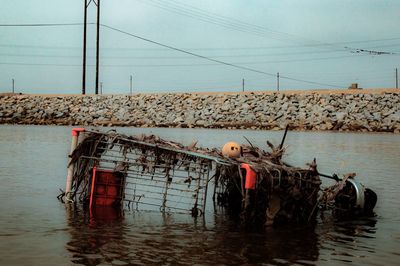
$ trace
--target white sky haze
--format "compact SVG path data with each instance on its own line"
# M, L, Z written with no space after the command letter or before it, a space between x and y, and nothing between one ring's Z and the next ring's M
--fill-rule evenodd
M103 93L129 93L130 75L133 75L133 92L174 92L241 91L244 78L246 90L276 90L276 72L281 74L280 89L304 89L345 88L356 82L363 88L395 87L395 68L400 68L400 1L364 0L290 0L200 0L101 0L101 23L106 26L100 27L100 80L103 85ZM0 92L9 92L14 78L16 91L26 93L80 93L82 80L82 59L83 25L30 27L24 26L9 26L14 24L83 23L83 0L0 0ZM91 23L88 27L87 76L87 93L94 93L95 79L95 40L96 26ZM222 64L169 49L105 27L112 27L127 33L226 63ZM96 23L96 7L92 2L88 9L88 22Z

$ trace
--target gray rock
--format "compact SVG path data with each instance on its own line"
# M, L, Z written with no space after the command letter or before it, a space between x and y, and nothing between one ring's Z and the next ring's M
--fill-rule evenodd
M388 116L392 121L396 122L400 122L400 111L398 111Z
M60 118L64 116L66 114L63 112L58 112L55 114L55 118Z
M336 116L337 121L341 122L342 121L346 118L347 114L344 112L338 112L337 111Z
M21 106L18 106L16 112L20 114L24 113L25 109Z
M184 94L143 94L131 96L119 95L112 96L58 97L29 96L17 97L0 97L0 121L13 117L22 122L26 119L49 119L66 117L65 123L72 123L89 124L93 121L115 120L136 124L140 119L145 125L152 126L171 124L178 126L184 124L206 127L218 123L268 123L271 128L281 129L281 124L290 123L297 126L306 125L315 129L326 130L331 130L332 125L341 124L335 129L372 131L381 130L395 130L400 118L400 98L398 93L378 94L341 94L323 95L317 94L287 95L282 93L264 94L227 94L199 95L186 93ZM272 120L281 117L276 121Z
M206 121L204 120L198 120L194 123L199 126L204 126L206 123Z
M381 117L381 113L379 112L375 112L371 115L373 115L373 119L376 121L380 121L382 116Z
M221 111L229 111L231 109L230 105L226 104L224 104L223 106L222 104Z

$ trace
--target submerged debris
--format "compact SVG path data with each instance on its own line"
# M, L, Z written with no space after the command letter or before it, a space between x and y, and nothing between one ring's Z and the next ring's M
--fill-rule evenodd
M81 202L95 209L108 204L120 208L137 209L141 208L165 211L186 212L196 216L204 214L207 201L211 199L217 204L227 209L229 214L243 225L252 224L265 225L295 223L305 223L313 221L319 210L341 210L357 214L371 214L376 202L376 195L372 190L367 189L355 180L353 175L347 175L341 180L336 176L332 177L318 173L315 159L307 169L290 166L282 161L285 148L282 143L277 147L267 141L271 151L267 152L255 146L248 140L248 145L241 145L231 142L226 144L222 150L198 148L196 142L186 146L176 142L165 140L153 135L128 136L111 131L106 133L94 131L84 131L84 136L71 154L69 166L72 170L72 178L71 191L67 191L58 198ZM320 176L336 179L337 184L322 190Z

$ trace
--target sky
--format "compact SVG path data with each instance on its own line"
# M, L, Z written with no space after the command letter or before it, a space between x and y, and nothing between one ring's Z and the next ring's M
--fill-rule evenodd
M178 92L269 91L277 90L277 73L279 73L279 90L308 89L347 88L353 82L364 88L394 88L396 83L395 69L400 67L400 1L392 0L203 0L101 0L100 55L100 68L99 77L103 94L130 94L130 76L132 76L132 93ZM15 92L30 93L82 93L82 61L84 0L0 0L0 92L11 92L13 78ZM88 36L86 93L91 94L95 92L96 5L92 0L88 7ZM51 26L47 24L70 24L77 24Z

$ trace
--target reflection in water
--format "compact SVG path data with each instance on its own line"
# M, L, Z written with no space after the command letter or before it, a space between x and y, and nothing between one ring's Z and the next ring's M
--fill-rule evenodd
M352 262L364 259L374 264L380 262L378 257L376 262L368 258L376 252L374 246L370 244L371 241L375 241L377 228L377 221L376 217L368 217L351 220L343 220L339 221L335 220L331 217L324 217L324 221L316 228L316 232L318 235L320 243L320 247L324 254L322 261L326 260L325 257L329 257L332 261L347 262Z
M66 205L66 209L69 228L71 239L67 244L66 248L72 255L72 262L75 263L87 265L97 265L103 262L113 262L116 258L125 256L126 255L119 246L123 243L124 231L123 217L120 211L110 208L96 208L91 212L77 208L76 206Z
M226 250L220 250L221 256L226 253L230 255L225 257L225 261L220 261L220 263L231 264L234 257L234 263L247 264L253 264L264 263L273 264L312 263L318 260L319 256L318 241L319 241L313 225L307 226L298 226L268 227L262 231L252 230L240 228L230 222L233 222L225 215L216 216L215 239L215 246Z
M109 263L121 265L128 264L171 264L175 265L200 264L229 264L264 263L268 262L273 264L285 262L290 263L298 262L309 263L318 260L318 237L313 228L270 228L263 232L254 232L244 231L240 228L224 214L214 214L213 221L193 218L187 215L171 214L152 212L133 212L123 215L114 210L103 208L91 213L72 206L66 206L69 230L71 238L66 247L71 254L72 262L77 264L94 265Z
M271 227L262 232L244 230L238 226L220 209L212 215L208 216L204 219L195 219L187 215L171 214L155 212L128 212L124 214L114 209L106 208L96 208L92 213L72 206L66 206L69 230L71 238L68 242L66 248L71 254L71 261L76 264L91 265L97 265L107 263L118 265L137 264L170 264L174 265L201 264L253 264L266 263L279 265L284 264L315 264L319 261L330 261L351 262L355 259L359 260L365 252L372 254L376 251L364 241L375 237L376 229L376 219L372 218L347 221L335 221L331 216L324 216L316 226L288 227Z

